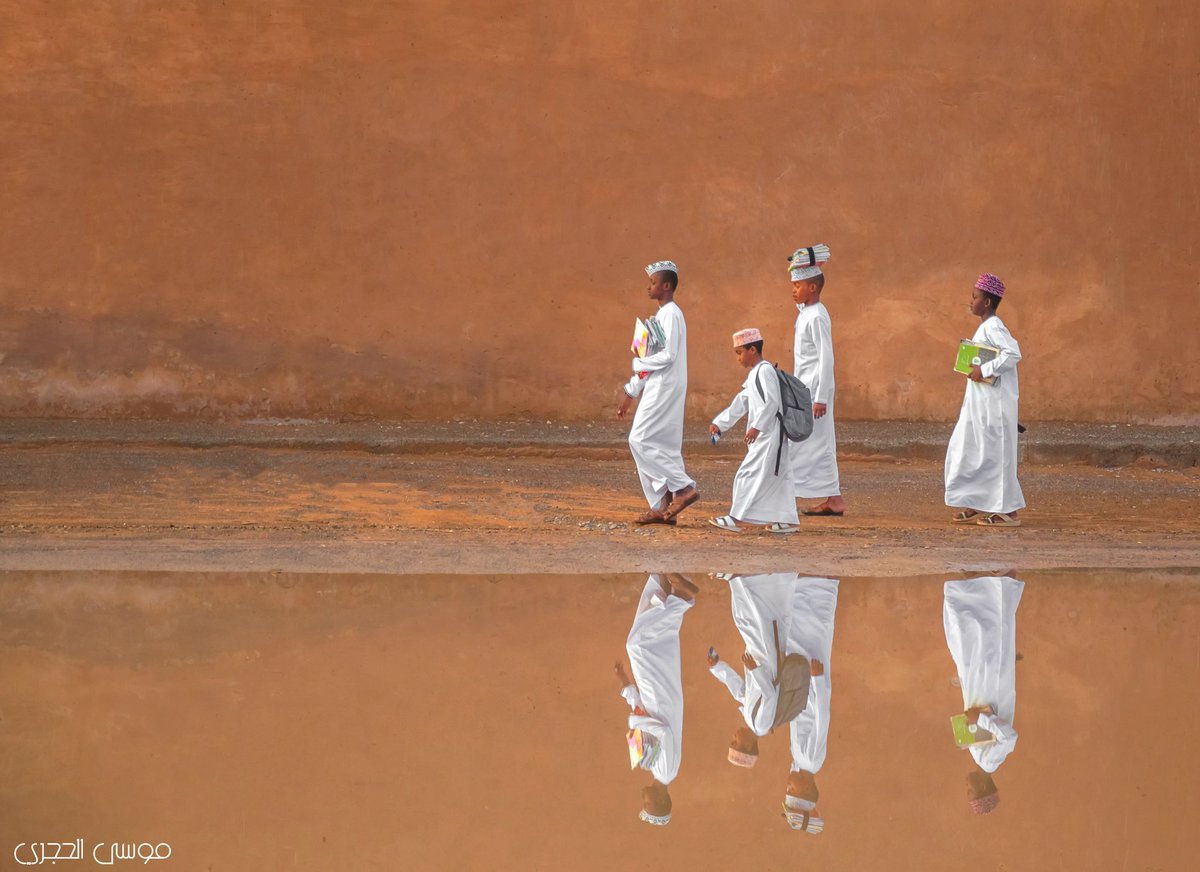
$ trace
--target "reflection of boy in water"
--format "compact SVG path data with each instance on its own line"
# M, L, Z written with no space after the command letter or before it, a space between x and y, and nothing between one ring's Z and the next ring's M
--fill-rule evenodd
M1011 577L994 576L945 582L943 620L948 647L954 661L968 724L975 726L976 743L968 746L977 768L967 775L969 804L976 814L990 814L999 804L997 787L991 776L1015 748L1018 736L1013 724L1016 700L1016 616L1024 585Z
M680 575L650 575L643 591L627 641L626 648L633 674L632 679L621 662L616 663L615 672L621 684L621 696L630 704L629 730L639 730L659 744L658 754L648 768L653 778L642 790L643 807L638 818L653 825L663 826L670 822L672 807L668 786L678 774L682 752L683 700L679 646L679 633L684 615L694 603L694 596L698 589L690 580Z

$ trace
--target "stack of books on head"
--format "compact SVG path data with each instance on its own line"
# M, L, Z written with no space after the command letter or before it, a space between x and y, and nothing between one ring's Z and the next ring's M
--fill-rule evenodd
M635 325L631 350L637 357L642 358L657 353L665 348L665 334L655 317L649 317L643 322L640 318L635 320Z
M954 370L965 375L969 375L975 365L981 366L997 357L1000 349L964 339L960 343ZM995 381L995 377L985 378L984 382L991 384Z
M637 729L628 731L627 736L631 769L650 769L661 749L659 742L654 736Z

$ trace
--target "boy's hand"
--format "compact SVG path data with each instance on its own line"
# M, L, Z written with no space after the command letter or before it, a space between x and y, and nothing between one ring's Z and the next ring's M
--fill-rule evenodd
M744 666L748 669L752 670L758 668L758 664L751 654L747 651L742 654L741 660Z
M978 382L982 382L984 378L982 374L981 367L978 365L973 365L969 374L968 377L971 381Z
M814 419L818 419L824 416L828 405L824 403L813 403L812 408Z
M986 705L984 706L977 706L969 708L965 713L969 724L976 724L981 713L993 714L990 705Z
M760 434L758 429L752 427L747 430L744 442L748 445L755 442Z
M709 424L709 431L710 435L716 436L720 436L721 432L719 428L714 424Z
M811 675L814 677L824 675L824 666L822 662L816 659L812 659L811 664Z
M622 392L624 395L616 411L616 416L620 419L624 417L627 413L632 404L633 400L629 395Z
M632 683L626 671L623 663L617 662L614 668L615 673L620 681L621 687L623 689Z

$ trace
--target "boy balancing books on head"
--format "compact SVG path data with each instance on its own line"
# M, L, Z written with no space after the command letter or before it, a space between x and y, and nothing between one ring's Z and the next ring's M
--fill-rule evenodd
M723 530L740 533L742 524L766 525L766 531L786 535L799 530L788 441L775 416L782 411L779 378L773 366L762 359L763 338L759 329L751 328L733 333L733 346L739 364L749 370L741 390L735 397L730 406L715 418L709 428L712 435L718 437L745 416L747 420L747 429L744 437L747 453L734 478L732 505L729 515L710 519L709 523Z
M952 523L997 527L1019 527L1018 510L1026 506L1017 476L1018 384L1016 364L1022 359L1018 344L996 312L1005 294L1005 285L994 275L986 273L979 276L972 293L969 310L982 321L969 344L979 347L978 363L972 361L960 414L948 446L945 464L945 504L960 509L952 518Z
M792 281L792 297L799 311L795 324L794 353L794 375L808 387L812 397L813 431L809 438L792 446L791 454L795 494L799 499L820 499L821 502L803 510L805 516L842 516L845 506L840 490L834 421L834 403L835 389L833 348L830 317L820 298L826 280L819 265L829 260L829 248L822 243L795 251L789 258L789 274Z
M673 300L678 284L678 268L673 261L659 261L644 267L649 279L648 296L660 306L654 319L664 335L662 348L644 356L635 356L632 362L633 376L623 388L624 394L616 413L618 418L624 418L635 398L641 397L628 439L649 509L634 520L639 524L674 524L679 513L700 498L694 482L686 473L681 455L687 385L686 323L681 309Z

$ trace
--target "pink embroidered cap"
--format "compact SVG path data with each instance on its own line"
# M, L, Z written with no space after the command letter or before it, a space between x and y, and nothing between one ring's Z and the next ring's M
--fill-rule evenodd
M974 814L981 815L988 814L995 810L999 803L999 796L996 791L990 794L976 799L969 800L970 807Z
M998 298L1003 298L1005 291L1005 285L998 277L990 273L984 273L979 276L974 286L975 288Z
M756 342L764 340L760 331L758 328L748 328L737 331L733 335L733 345L734 349Z

